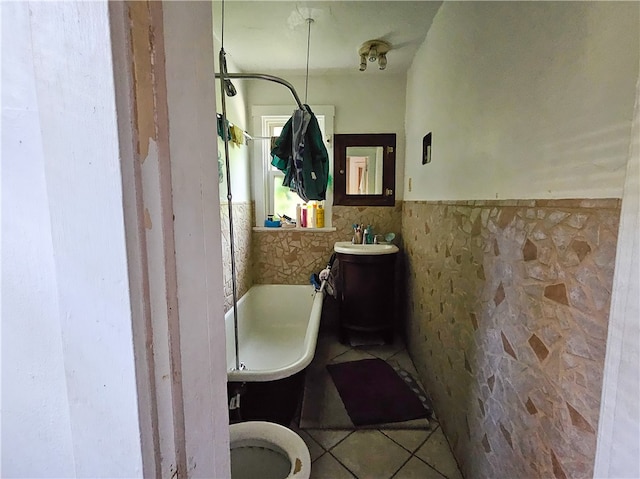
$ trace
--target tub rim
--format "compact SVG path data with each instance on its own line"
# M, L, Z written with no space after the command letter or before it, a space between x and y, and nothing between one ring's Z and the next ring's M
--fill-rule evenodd
M289 377L305 369L312 361L315 354L320 323L322 309L325 292L321 291L315 290L312 285L289 285L255 284L246 292L248 293L253 287L268 286L302 286L310 288L315 292L307 324L307 328L305 332L303 353L299 358L285 366L278 368L255 370L248 369L240 370L236 370L227 367L227 382L262 382L273 381ZM238 304L246 298L246 293L238 302Z

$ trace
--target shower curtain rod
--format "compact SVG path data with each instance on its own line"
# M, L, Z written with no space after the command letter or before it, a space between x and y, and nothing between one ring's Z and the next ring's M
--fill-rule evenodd
M230 171L229 160L229 150L228 146L229 140L227 128L223 128L223 136L225 152L226 177L227 181L227 194L229 221L229 229L231 264L232 288L234 323L235 370L245 369L245 365L240 361L239 354L239 333L237 311L237 293L235 263L235 254L233 224L233 215ZM215 78L220 79L222 115L223 124L227 122L226 108L225 79L258 79L270 81L281 84L289 89L293 96L300 110L306 109L300 100L294 87L287 81L281 78L271 75L256 73L230 73L226 72L225 50L221 48L219 56L219 61L222 66L222 73L215 73Z
M304 109L301 100L300 100L296 91L292 84L282 78L270 75L257 73L226 73L223 78L234 79L260 79L270 81L281 84L286 87L290 90L299 108L300 109ZM220 78L223 76L219 73L215 73L215 78Z

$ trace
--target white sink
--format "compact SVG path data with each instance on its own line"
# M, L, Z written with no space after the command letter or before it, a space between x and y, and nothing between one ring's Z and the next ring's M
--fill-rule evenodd
M383 255L396 253L400 250L396 245L392 244L353 244L347 241L343 241L334 243L334 251L338 253L357 255Z

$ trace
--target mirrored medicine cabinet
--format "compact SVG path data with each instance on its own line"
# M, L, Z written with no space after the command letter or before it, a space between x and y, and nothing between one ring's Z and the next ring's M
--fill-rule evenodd
M395 206L395 174L396 134L335 134L334 139L334 204L350 206Z

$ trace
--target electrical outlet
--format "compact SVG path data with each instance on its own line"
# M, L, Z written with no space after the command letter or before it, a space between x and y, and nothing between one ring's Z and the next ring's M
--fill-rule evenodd
M408 182L408 191L411 192L412 190L412 179L413 178L409 177Z

